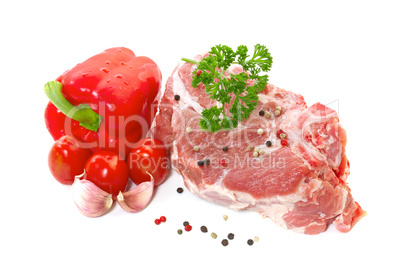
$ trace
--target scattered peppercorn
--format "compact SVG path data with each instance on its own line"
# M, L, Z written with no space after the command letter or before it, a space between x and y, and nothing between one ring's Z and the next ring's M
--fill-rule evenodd
M259 111L259 116L264 116L265 112L262 110Z
M198 146L194 146L193 150L195 151L199 151L200 148Z
M184 191L182 187L178 187L177 190L177 192L181 194L182 192L183 194L183 190Z
M227 239L223 239L221 242L221 243L223 246L227 246L229 242L228 241Z
M203 166L204 165L204 161L202 160L200 160L197 162L198 166Z
M180 236L183 232L182 229L178 229L177 232Z
M284 133L284 131L282 130L278 130L277 133L277 137L280 138L280 134Z
M248 239L247 242L247 244L251 246L252 244L253 246L254 241L252 239Z
M285 133L281 133L280 135L280 139L285 139L286 138L286 134Z
M208 232L208 230L206 226L201 226L200 230L202 230L200 231L204 233Z
M223 146L222 149L225 153L226 152L228 151L228 146Z
M185 226L189 225L189 222L188 221L184 221L183 224L183 226Z
M161 216L159 220L162 222L166 222L166 217L165 216Z
M161 223L161 220L159 219L155 219L154 222L157 226L158 225Z
M220 165L225 166L226 164L226 163L225 159L220 159L219 162Z
M247 151L249 151L253 150L253 147L250 145L247 146Z
M177 102L178 101L180 100L180 96L179 95L175 95L174 98Z
M205 165L209 165L210 164L210 160L208 159L207 159L204 161Z
M234 238L234 234L233 233L229 233L228 235L228 239L233 240Z
M268 118L271 117L271 113L269 112L268 112L264 115Z
M214 240L215 239L217 238L217 234L213 232L212 231L211 236Z
M286 146L288 144L287 140L283 139L282 141L281 139L281 144L282 146Z
M254 239L255 242L258 242L259 241L259 237L257 236L255 236Z
M275 112L274 112L276 116L279 116L281 114L281 110L275 110Z
M226 222L228 220L228 216L227 215L223 215L223 218Z
M261 135L262 134L264 133L264 130L260 128L260 129L257 130L257 133Z
M255 151L253 154L254 157L258 157L259 156L259 152Z
M187 127L186 130L187 133L191 133L192 132L192 128L191 127Z
M192 230L192 226L189 224L187 225L186 225L184 229L186 229L184 230L188 232Z
M277 106L276 109L277 110L281 111L283 109L279 106Z

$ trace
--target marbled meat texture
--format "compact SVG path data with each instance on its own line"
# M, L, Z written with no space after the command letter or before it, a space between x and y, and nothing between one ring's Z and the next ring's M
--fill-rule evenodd
M200 129L198 125L202 110L218 104L209 98L202 84L195 88L191 87L192 73L196 66L190 63L182 63L177 66L172 75L168 78L164 94L160 98L157 112L151 128L152 135L163 142L169 148L172 166L183 177L185 185L192 193L206 200L234 209L248 209L258 212L264 217L268 217L277 224L287 229L308 234L317 234L326 230L328 224L333 223L340 232L348 232L365 213L353 198L346 181L349 174L349 163L345 153L346 133L339 123L339 118L335 111L319 103L308 107L302 96L268 84L263 92L259 94L258 106L250 117L233 130L211 133ZM280 130L286 134L287 145L281 145L281 138L277 135ZM241 72L241 66L232 66L227 74ZM209 165L198 166L197 161L206 159L210 161ZM276 106L281 108L280 115L275 115ZM174 98L175 94L181 96L177 102ZM269 148L266 144L267 140L273 143ZM229 146L227 151L222 150L222 146ZM257 149L259 156L252 156ZM259 115L260 110L265 112L264 116ZM258 135L258 129L262 129L263 133ZM192 132L185 131L189 126ZM196 145L200 150L194 151ZM248 150L249 145L254 149ZM269 111L271 117L266 116ZM201 56L195 58L200 60Z

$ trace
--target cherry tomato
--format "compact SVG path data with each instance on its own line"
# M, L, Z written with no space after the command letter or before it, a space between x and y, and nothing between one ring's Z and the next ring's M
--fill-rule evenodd
M55 142L50 151L48 157L48 162L49 168L52 174L56 180L63 184L70 185L74 182L74 177L83 173L84 169L84 165L91 155L92 151L88 148L80 148L78 142L73 138L68 135L63 136Z
M127 165L125 161L119 158L119 156L117 153L106 151L100 151L93 154L88 160L85 165L85 174L82 178L93 182L97 186L103 190L111 194L114 200L116 200L118 194L125 191L129 177L129 173Z
M137 185L143 182L150 180L149 172L153 176L155 185L161 184L166 178L168 173L168 169L169 161L166 149L161 141L155 139L149 138L145 138L140 140L137 144L130 152L127 159L127 163L129 168L130 176L131 180Z

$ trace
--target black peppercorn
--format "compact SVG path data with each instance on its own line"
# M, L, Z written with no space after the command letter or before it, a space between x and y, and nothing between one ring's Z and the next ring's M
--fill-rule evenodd
M183 193L183 188L179 187L177 189L178 194L179 193Z
M208 232L208 230L206 226L201 226L200 230L202 230L200 231L204 233Z
M260 116L264 116L265 112L262 110L260 110L259 113Z
M180 100L180 96L179 95L175 95L174 98L176 101Z
M183 224L183 226L185 226L189 225L189 222L188 221L184 221Z
M204 161L205 165L209 165L210 164L210 160L208 159L207 159Z
M204 165L204 161L202 160L200 160L197 162L198 166L203 166Z
M228 146L223 146L222 149L225 153L226 152L228 151Z
M254 241L252 239L248 239L247 242L247 244L251 246L252 244L253 246Z
M229 233L228 235L228 239L233 240L234 238L234 234L233 233Z
M221 243L223 246L227 246L229 242L228 241L227 239L223 239L221 242Z
M271 141L267 141L266 144L267 147L269 147L273 144L272 143Z

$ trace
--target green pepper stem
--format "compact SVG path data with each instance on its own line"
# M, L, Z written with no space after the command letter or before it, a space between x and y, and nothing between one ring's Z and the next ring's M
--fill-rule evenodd
M57 81L51 81L45 84L44 90L50 101L65 115L70 118L80 122L80 126L84 127L95 132L97 131L102 120L101 116L95 112L87 105L82 104L78 106L72 105L63 95L61 91L62 89L62 84Z
M199 61L198 61L191 59L183 57L182 59L181 57L181 60L187 62L192 63L197 65L201 62Z

